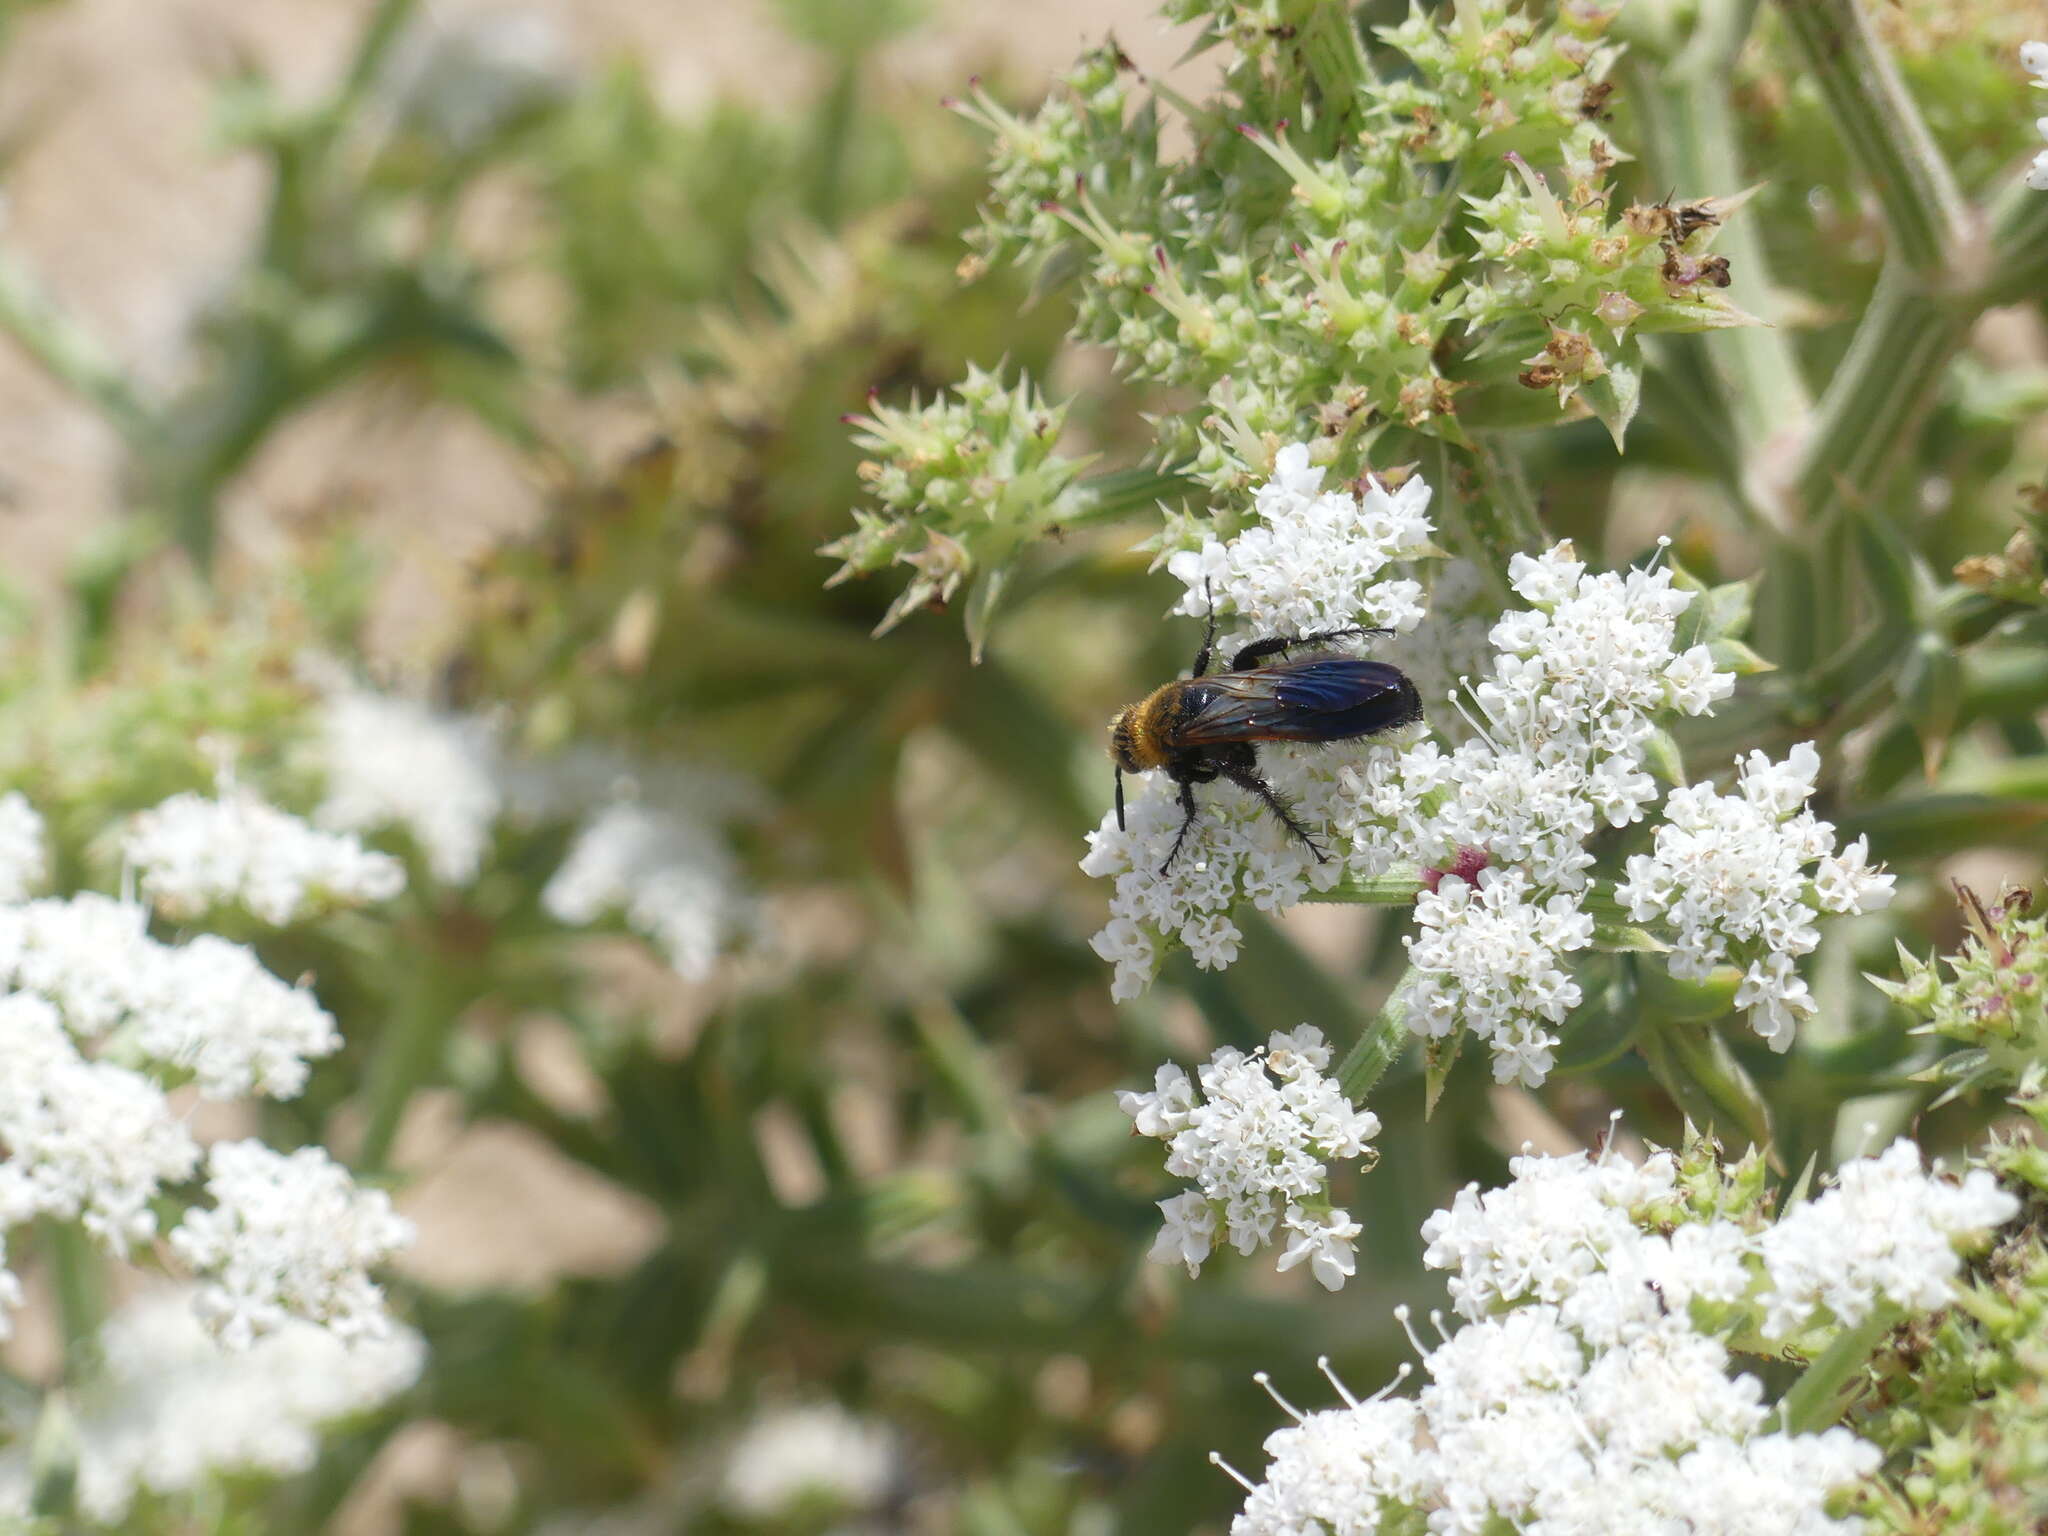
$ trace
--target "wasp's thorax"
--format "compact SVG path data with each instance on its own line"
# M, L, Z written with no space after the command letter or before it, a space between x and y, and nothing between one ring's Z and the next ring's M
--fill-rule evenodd
M1185 684L1167 684L1143 700L1119 711L1110 724L1110 756L1124 772L1137 773L1160 767L1165 763L1167 755L1162 737L1162 730L1169 711L1171 695Z

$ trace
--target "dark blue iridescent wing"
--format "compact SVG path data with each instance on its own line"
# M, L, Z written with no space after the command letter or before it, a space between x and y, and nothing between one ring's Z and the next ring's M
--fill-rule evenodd
M1420 718L1420 702L1411 680L1390 664L1356 658L1323 656L1205 677L1187 685L1198 705L1173 731L1177 743L1188 746L1257 740L1337 741L1375 733Z

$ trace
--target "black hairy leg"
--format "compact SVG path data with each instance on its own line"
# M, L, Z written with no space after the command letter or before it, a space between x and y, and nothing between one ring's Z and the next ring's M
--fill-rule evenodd
M1328 855L1288 806L1268 784L1253 761L1234 761L1220 766L1221 773L1232 783L1257 797L1283 824L1289 832L1309 849L1318 863L1327 862Z
M1333 630L1292 637L1272 637L1258 641L1239 650L1232 659L1231 670L1240 672L1252 669L1270 657L1281 655L1293 649L1323 644L1346 638L1393 634L1389 629L1352 626Z

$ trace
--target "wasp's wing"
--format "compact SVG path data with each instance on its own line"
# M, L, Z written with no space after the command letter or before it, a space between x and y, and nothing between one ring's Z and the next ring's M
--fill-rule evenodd
M1386 663L1346 657L1321 657L1231 673L1213 674L1188 685L1199 692L1200 708L1175 726L1176 740L1190 746L1253 740L1335 741L1370 734L1420 718L1420 703L1412 683L1396 668Z

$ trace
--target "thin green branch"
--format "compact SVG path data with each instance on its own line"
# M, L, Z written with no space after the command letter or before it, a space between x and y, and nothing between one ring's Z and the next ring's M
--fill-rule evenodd
M1890 58L1856 0L1778 0L1789 33L1826 102L1847 151L1869 181L1884 211L1895 261L1928 286L1950 279L1970 221L1969 209L1947 165Z
M1401 995L1398 983L1395 992L1373 1018L1359 1039L1341 1061L1337 1073L1339 1089L1352 1103L1362 1103L1382 1075L1404 1051L1411 1037L1404 1004L1399 1001Z
M115 361L77 319L53 299L35 276L10 254L0 250L0 329L11 335L34 360L55 379L95 406L131 444L142 433L150 412L135 394Z
M1685 197L1734 194L1749 181L1738 153L1738 136L1727 92L1733 64L1754 19L1754 0L1704 0L1692 38L1676 59L1663 63L1641 50L1625 59L1630 94L1644 129L1646 158L1655 178ZM1772 325L1718 331L1711 340L1690 338L1704 371L1713 378L1720 412L1733 427L1738 446L1735 466L1753 466L1769 460L1768 447L1807 419L1813 404L1788 336ZM1760 234L1753 219L1739 215L1717 232L1716 250L1729 258L1739 301L1768 319L1778 305ZM1737 480L1733 488L1765 521L1777 522L1771 499Z

